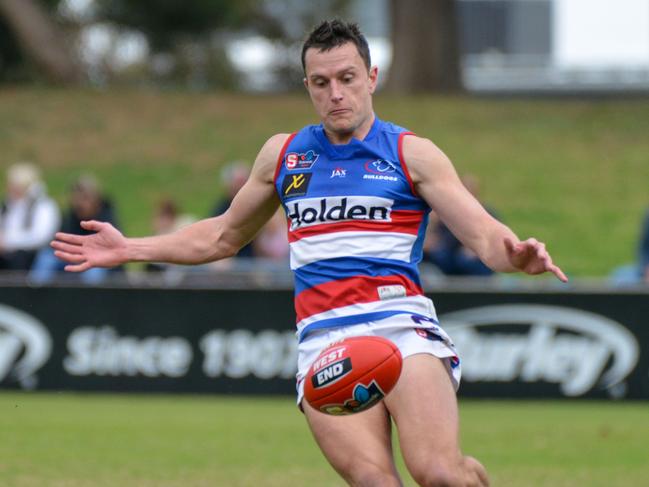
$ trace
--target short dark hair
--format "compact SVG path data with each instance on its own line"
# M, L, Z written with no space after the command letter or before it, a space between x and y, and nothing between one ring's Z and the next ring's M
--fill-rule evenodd
M340 46L346 43L351 42L355 45L368 70L371 68L371 61L369 47L367 41L356 23L350 23L337 19L324 21L314 28L305 41L302 48L301 59L304 72L306 72L305 67L305 57L306 51L310 48L315 48L321 51L327 51Z

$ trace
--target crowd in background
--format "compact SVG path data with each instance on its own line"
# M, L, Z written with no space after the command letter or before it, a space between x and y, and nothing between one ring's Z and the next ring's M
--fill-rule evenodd
M7 170L5 191L0 205L0 271L27 272L29 281L36 285L49 283L58 279L76 279L85 284L98 284L103 282L112 274L123 272L123 268L111 269L94 268L77 275L64 274L64 262L57 258L49 244L57 231L80 235L90 233L81 226L81 221L96 220L108 222L121 230L116 205L103 191L97 178L90 174L80 175L69 188L67 205L63 209L48 195L46 185L36 164L22 162L13 165ZM215 271L227 269L245 270L278 264L287 267L288 251L286 221L279 210L263 228L254 240L244 247L235 258L201 268ZM162 198L154 209L151 225L151 232L158 235L174 231L197 220L196 216L183 213L174 198ZM221 172L221 182L223 186L223 198L216 201L210 214L204 216L218 216L228 209L234 196L249 177L250 168L244 161L235 161L226 165ZM157 263L150 263L143 268L148 272L177 276L187 271L188 267Z
M7 171L5 193L0 204L0 271L25 271L33 284L45 284L64 277L64 263L56 257L49 244L56 231L82 235L89 233L80 225L83 220L98 220L108 222L121 229L115 206L109 197L105 195L98 180L91 174L82 175L69 187L67 207L61 210L56 202L49 196L38 167L31 163L23 162L12 165ZM424 265L439 275L458 276L489 276L494 273L481 262L477 255L463 245L432 211L423 248ZM287 267L289 249L285 216L280 208L253 240L241 249L236 257L202 267L208 270L246 270ZM611 276L616 284L649 283L649 210L644 218L636 262L616 269ZM209 216L219 216L228 209L234 197L249 177L251 167L243 161L234 161L224 166L221 173L223 197L215 203ZM157 235L172 232L197 220L197 216L182 213L177 203L171 198L162 198L155 208L150 230ZM94 268L74 277L84 284L100 284L112 273L123 272L122 268L112 269ZM144 267L147 272L178 275L187 271L186 267L151 262ZM462 179L467 189L480 201L479 182L473 175L465 175ZM484 205L489 213L498 218L494 209Z

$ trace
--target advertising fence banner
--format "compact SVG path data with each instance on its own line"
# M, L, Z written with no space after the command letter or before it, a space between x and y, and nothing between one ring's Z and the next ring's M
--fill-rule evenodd
M0 287L0 388L45 390L171 392L257 394L293 394L296 368L296 342L291 290L134 289L130 288ZM649 399L649 293L514 292L478 292L436 291L433 296L441 323L454 340L460 355L463 375L460 396L540 398L622 398Z

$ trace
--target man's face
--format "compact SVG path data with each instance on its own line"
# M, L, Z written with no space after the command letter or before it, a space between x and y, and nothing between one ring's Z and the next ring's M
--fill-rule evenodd
M7 181L6 191L8 199L12 201L16 201L22 199L27 194L28 186L23 185L15 182Z
M307 49L305 56L305 66L306 76L304 82L316 110L324 125L327 132L342 137L352 134L365 123L369 123L372 118L372 95L375 91L377 78L377 68L373 67L368 71L354 43L349 42L327 51L321 51L315 48Z
M91 219L97 217L98 214L101 208L101 199L98 195L81 190L74 190L71 195L71 205L77 217L81 219Z

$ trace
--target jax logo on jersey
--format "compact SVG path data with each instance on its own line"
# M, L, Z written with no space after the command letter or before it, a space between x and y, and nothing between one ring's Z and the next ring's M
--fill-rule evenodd
M301 170L310 169L314 165L320 155L312 150L310 150L304 153L296 153L294 152L286 154L285 161L285 165L288 170L294 170L296 169Z
M291 222L290 231L297 230L296 229L319 224L355 220L364 220L390 222L390 217L394 200L379 197L361 196L348 196L346 197L308 198L298 200L287 205L286 211Z

